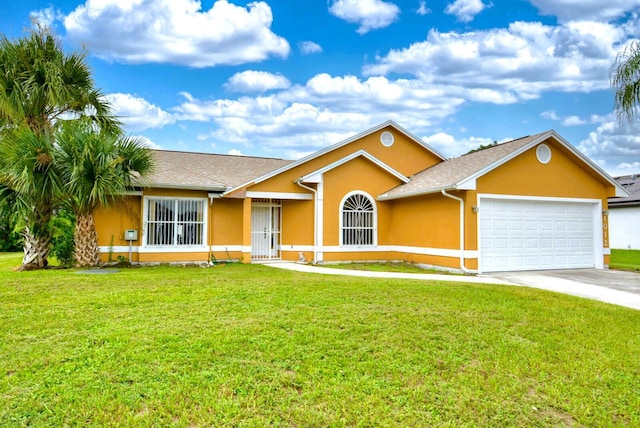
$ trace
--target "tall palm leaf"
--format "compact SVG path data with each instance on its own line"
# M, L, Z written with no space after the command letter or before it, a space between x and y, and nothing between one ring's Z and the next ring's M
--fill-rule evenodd
M85 61L86 53L65 53L57 37L44 28L31 32L30 37L12 41L4 36L0 37L0 122L9 127L24 123L37 133L50 132L55 123L64 117L70 116L88 116L105 128L115 132L119 130L119 123L112 114L111 110L100 91L95 88L90 69Z
M122 137L102 131L86 120L77 120L64 123L57 133L57 152L56 163L59 167L67 196L66 203L76 216L76 228L74 234L76 249L76 260L79 266L97 266L100 262L98 242L93 216L95 209L100 206L106 207L124 197L136 180L142 177L152 170L151 152L143 145L141 140Z
M23 225L24 253L22 269L46 268L51 238L50 221L54 208L60 199L62 192L59 174L54 164L54 146L47 135L39 135L25 125L6 133L0 140L0 213L9 216Z
M620 121L626 120L630 121L634 118L638 104L640 104L640 41L632 41L622 52L618 54L610 71L610 77L611 85L615 90L615 110Z

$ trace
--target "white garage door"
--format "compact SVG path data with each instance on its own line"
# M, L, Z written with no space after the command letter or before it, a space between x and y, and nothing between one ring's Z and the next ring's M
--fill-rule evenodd
M484 272L500 271L535 270L595 267L594 223L596 204L580 202L560 202L481 198L479 207L480 270Z

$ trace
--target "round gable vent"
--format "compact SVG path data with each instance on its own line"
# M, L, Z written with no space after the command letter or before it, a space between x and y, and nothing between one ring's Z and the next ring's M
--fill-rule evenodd
M536 151L536 155L539 162L543 164L547 164L551 159L551 151L549 147L545 144L541 144L537 146Z
M392 133L387 131L384 131L380 136L380 140L382 144L386 147L390 147L394 142L394 137Z

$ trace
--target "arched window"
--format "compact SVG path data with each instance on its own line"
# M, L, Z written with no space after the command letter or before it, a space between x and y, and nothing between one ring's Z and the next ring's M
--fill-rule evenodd
M341 245L350 246L372 246L376 245L377 237L377 229L376 208L373 199L368 195L362 192L352 192L343 199L341 207Z

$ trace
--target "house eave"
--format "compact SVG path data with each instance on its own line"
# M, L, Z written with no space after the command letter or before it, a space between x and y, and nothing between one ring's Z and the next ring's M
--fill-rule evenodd
M439 193L443 190L447 191L454 190L467 190L465 189L460 189L453 185L444 186L435 188L416 190L418 191L409 192L397 195L392 195L382 194L377 197L377 200L382 201L400 199L425 195Z
M184 185L161 183L153 183L146 186L147 188L170 189L191 190L213 192L218 192L223 193L230 188L223 186L208 186L188 185Z

